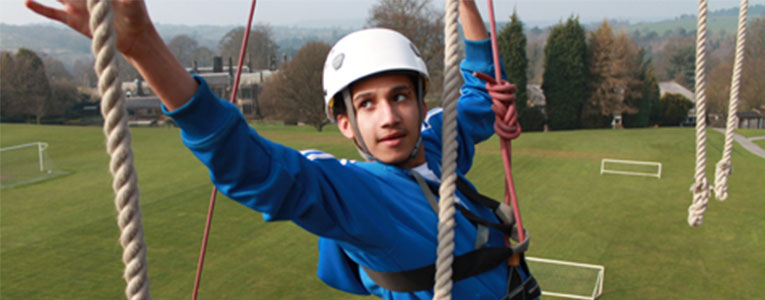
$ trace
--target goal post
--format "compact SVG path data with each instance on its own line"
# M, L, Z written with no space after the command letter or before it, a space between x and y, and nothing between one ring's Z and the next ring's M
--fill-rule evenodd
M629 175L655 177L661 180L662 166L661 162L626 160L604 158L601 160L600 173L601 175L607 173L612 174ZM618 168L615 166L621 166Z
M66 173L55 168L48 154L49 145L44 142L35 142L0 148L0 188L12 187L44 180L61 175Z
M542 289L542 295L548 297L590 300L596 300L603 292L605 266L590 264L533 257L526 257L525 259Z

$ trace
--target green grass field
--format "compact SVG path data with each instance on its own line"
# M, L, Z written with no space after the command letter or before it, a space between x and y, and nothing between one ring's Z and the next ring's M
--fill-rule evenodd
M606 266L604 294L600 299L764 299L765 265L765 160L748 153L736 144L733 153L734 173L730 180L730 198L725 202L711 201L702 228L690 228L686 222L694 164L693 128L664 128L660 129L578 131L523 134L513 145L513 169L525 225L532 236L530 256L602 265ZM100 128L1 124L0 147L44 140L50 145L50 158L69 175L0 191L0 299L119 299L124 297L123 268L103 135ZM180 142L177 128L133 128L133 140L148 253L152 295L156 299L190 298L211 186L205 169ZM217 203L200 295L200 299L355 299L324 285L315 275L317 254L315 237L286 222L265 224L259 214L223 197ZM322 149L339 157L358 158L355 149L331 126L320 134L307 127L255 126L264 136L293 147ZM482 192L496 198L502 198L502 172L497 139L492 139L480 145L469 177ZM664 167L662 179L617 175L599 175L601 158L659 161ZM723 134L709 131L708 177L711 181L722 148ZM543 290L550 275L538 274Z

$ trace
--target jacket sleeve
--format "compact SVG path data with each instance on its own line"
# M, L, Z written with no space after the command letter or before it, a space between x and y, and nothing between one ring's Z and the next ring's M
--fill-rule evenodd
M494 133L493 125L495 118L491 106L492 102L485 87L485 82L473 76L473 72L481 72L493 76L494 68L490 39L476 41L465 40L465 59L459 64L464 83L461 89L461 95L457 108L458 114L457 118L458 124L458 170L465 175L470 169L475 151L475 145L491 137ZM440 148L442 144L442 111L438 109L429 112L426 118L424 126L424 134L427 138L426 142L434 143L430 147L438 147L440 156ZM501 75L506 79L504 68Z
M181 137L184 143L202 163L208 167L212 181L223 194L244 205L261 212L267 221L290 219L312 233L370 249L386 247L384 238L396 233L375 224L386 215L380 212L390 211L390 199L383 198L378 177L369 175L368 171L353 164L346 164L325 153L316 152L306 157L297 151L270 141L260 136L248 125L236 106L214 96L205 82L197 77L200 87L191 100L183 106L171 112L162 107L166 114L172 117L181 128Z

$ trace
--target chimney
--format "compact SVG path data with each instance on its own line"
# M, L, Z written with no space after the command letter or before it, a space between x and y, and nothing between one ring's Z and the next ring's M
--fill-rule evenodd
M232 57L229 57L228 64L228 71L230 76L234 76L233 63Z
M135 81L136 85L136 95L140 97L143 96L144 96L142 87L143 81L139 76Z
M213 57L213 72L223 72L223 66L222 57L218 56L214 56L216 57Z

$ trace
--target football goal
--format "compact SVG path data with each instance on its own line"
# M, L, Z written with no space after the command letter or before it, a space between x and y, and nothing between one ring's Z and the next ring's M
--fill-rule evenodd
M655 177L661 180L662 166L660 162L624 160L603 158L601 161L600 175L607 173L614 174L629 175Z
M27 184L44 180L61 175L65 173L57 169L50 158L48 152L48 144L43 142L32 143L0 148L0 188L5 188Z
M605 266L549 259L538 258L534 257L526 257L526 261L542 289L542 294L543 298L562 298L594 300L598 298L603 292Z

